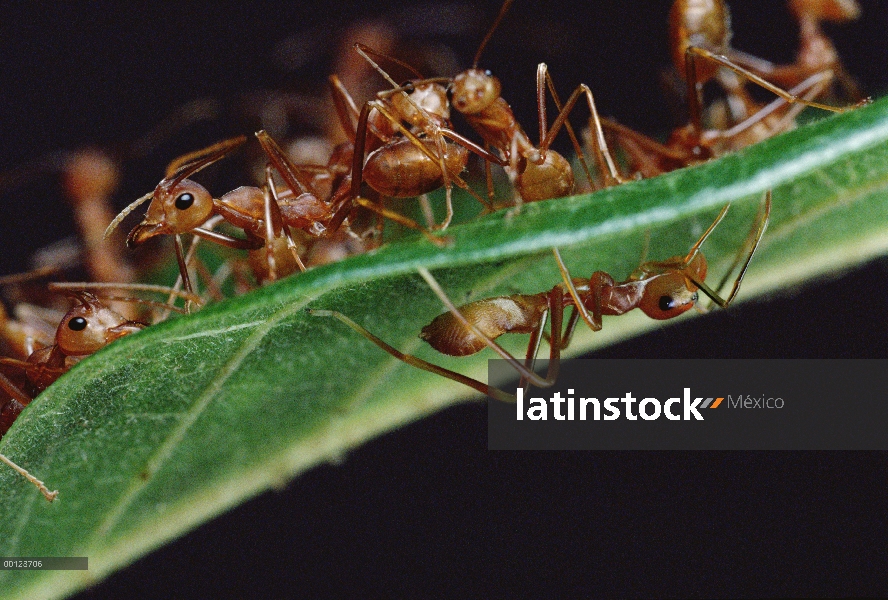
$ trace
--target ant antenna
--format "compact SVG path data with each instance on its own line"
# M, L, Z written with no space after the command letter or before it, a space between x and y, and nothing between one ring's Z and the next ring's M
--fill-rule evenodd
M372 56L390 61L394 64L398 65L409 71L419 79L421 80L425 79L422 73L404 61L375 50L364 44L359 42L354 44L355 51L371 64L385 79L395 87L399 87L387 74L380 66L369 57Z
M482 41L476 54L473 61L473 68L477 68L482 53L490 39L514 1L515 0L506 0L500 10L500 12L485 37Z
M112 221L106 229L103 236L103 240L107 240L123 219L127 217L133 210L145 202L153 198L154 192L152 191L137 199L120 212Z

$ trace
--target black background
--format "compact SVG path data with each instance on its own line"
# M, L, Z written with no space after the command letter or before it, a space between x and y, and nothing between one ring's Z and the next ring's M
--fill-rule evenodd
M83 595L87 598L196 596L211 597L487 595L736 596L886 594L884 453L487 453L485 406L468 403L369 443L336 465L316 468L281 491L265 494L145 558ZM466 66L499 5L496 1L470 4L476 21L437 19L445 4L329 2L322 5L190 5L97 2L76 6L42 3L0 8L0 115L3 133L0 166L4 171L56 152L88 145L117 148L142 135L185 101L212 96L227 106L256 89L321 89L331 66L330 34L359 18L384 16L396 20L411 8L410 35L431 40L438 25L451 32L439 35ZM662 132L676 123L658 81L666 64L665 17L669 3L611 0L575 5L518 1L481 61L504 81L505 94L528 129L533 131L533 74L537 62L545 60L564 90L583 80L592 87L601 111L648 133ZM886 335L885 260L834 280L662 330L593 355L599 357L884 357ZM58 179L48 173L2 195L3 272L21 271L32 250L72 233L69 210L60 202ZM868 94L879 95L888 87L888 6L880 0L867 0L861 22L832 30L849 67ZM734 46L776 61L790 61L795 43L795 25L779 1L734 2ZM117 202L121 206L154 186L166 162L177 154L250 129L231 121L200 126L128 165ZM300 32L312 34L301 67L276 60Z

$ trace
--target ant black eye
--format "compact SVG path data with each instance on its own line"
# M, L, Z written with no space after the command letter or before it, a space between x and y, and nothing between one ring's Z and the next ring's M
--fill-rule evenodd
M401 89L402 87L403 91L409 94L413 93L415 91L415 87L413 83L414 82L408 81L402 84L401 85Z
M670 310L675 307L675 301L671 296L665 295L660 297L659 302L659 309L665 312Z
M195 198L191 193L186 192L181 194L176 198L175 203L175 207L179 210L186 210L192 206L194 202Z
M692 296L692 300L695 304L698 300L698 294L696 291Z
M80 331L84 330L87 326L87 320L82 317L76 317L69 320L68 324L68 328L73 331Z
M489 70L485 70L485 75L489 77L492 77L492 72Z

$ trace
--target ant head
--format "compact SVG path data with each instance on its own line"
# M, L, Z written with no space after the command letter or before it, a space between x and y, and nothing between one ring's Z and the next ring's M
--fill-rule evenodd
M132 247L158 235L183 233L199 227L213 214L213 196L201 185L187 178L174 183L164 180L156 188L144 220L131 231L127 238L127 245Z
M648 316L654 319L664 320L673 318L691 309L696 303L698 299L698 287L692 280L701 281L705 279L707 267L705 259L702 254L698 253L684 270L671 270L664 273L654 275L645 281L644 289L638 307Z
M392 102L398 112L404 116L412 125L421 127L428 123L428 117L442 121L448 120L450 116L450 107L447 95L447 91L441 84L434 82L408 82L402 86L406 94L396 94L392 96ZM417 111L416 107L422 110Z
M80 303L67 313L58 326L56 334L56 343L61 352L67 356L81 356L93 353L122 336L142 329L144 325L126 319L106 306L95 296L87 292L76 292L71 295Z
M475 114L487 108L501 95L501 82L488 71L473 68L456 75L450 88L452 105L463 114Z
M116 225L133 209L147 199L151 200L145 219L131 231L127 238L127 246L132 247L160 234L173 234L186 232L203 224L212 214L212 197L206 189L187 178L216 162L245 142L247 137L238 136L177 158L168 165L166 175L151 194L144 196L133 203L113 220L104 234L106 238Z

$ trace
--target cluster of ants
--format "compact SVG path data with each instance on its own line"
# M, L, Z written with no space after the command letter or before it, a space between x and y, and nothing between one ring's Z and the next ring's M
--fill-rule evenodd
M685 79L689 121L662 143L599 115L590 88L582 83L562 103L544 62L536 70L539 142L535 145L516 119L496 77L478 67L482 52L514 0L506 1L475 55L473 67L454 76L427 78L401 60L357 43L353 49L392 85L359 107L337 76L329 77L335 111L348 141L336 147L325 164L304 164L291 159L267 131L255 133L266 162L261 186L241 186L217 198L191 177L245 145L246 137L232 138L175 159L158 185L111 220L106 210L81 222L96 284L51 284L49 288L65 290L76 302L52 331L25 318L2 315L2 336L7 357L0 358L0 436L4 435L27 404L80 359L145 326L112 302L137 300L118 296L101 299L86 289L163 291L169 300L159 304L164 319L171 311L191 312L209 299L197 291L202 279L210 298L222 298L219 273L212 273L197 256L198 239L249 252L249 266L227 267L234 276L249 268L256 283L272 281L325 262L378 247L386 219L415 230L440 247L450 242L444 233L454 218L452 187L462 188L489 212L507 207L517 213L523 204L566 196L578 189L570 162L550 147L562 128L566 129L585 180L579 187L598 189L692 165L750 145L793 127L804 106L841 113L861 103L855 84L843 67L820 22L853 20L860 12L854 0L788 0L800 26L800 46L795 63L778 65L731 48L728 9L723 0L676 0L669 17L672 60ZM465 356L489 347L514 366L524 386L552 386L561 356L581 318L593 331L601 330L603 315L619 315L637 307L653 319L671 319L698 305L701 292L711 303L725 308L733 301L768 222L772 198L769 192L730 270L716 287L706 283L707 263L700 247L728 212L726 207L684 256L643 263L622 282L600 270L585 278L572 278L557 249L552 251L562 277L548 292L487 298L456 307L427 269L418 271L448 309L424 328L419 336L444 355ZM127 234L126 245L132 247L159 236L172 236L180 274L170 288L124 282L120 270L109 268L121 245L112 243L117 227L137 206L150 201L144 219ZM444 376L502 401L514 400L509 393L400 351L338 311L310 309L312 315L336 318L389 354L411 365ZM102 195L109 176L94 162L78 172L88 174L70 186L81 203ZM425 225L385 205L388 198L421 198L426 216ZM506 332L530 334L525 360L518 360L494 341ZM487 193L477 193L463 176L472 153L484 163ZM505 171L511 183L512 197L498 201L492 185L491 164ZM588 130L578 137L567 117L583 98L590 112ZM443 187L447 215L437 224L426 194ZM51 501L58 493L1 454L0 459L28 479ZM546 378L534 372L534 361L544 337L551 348ZM416 77L397 85L380 64L388 63L407 69ZM768 104L757 101L746 87L750 82L778 96ZM713 81L724 91L719 102L704 102L703 86ZM474 134L456 132L450 119L451 110L461 112ZM837 83L850 100L848 107L825 104ZM4 287L47 274L32 273L0 279ZM559 112L550 126L547 115L547 92ZM187 249L180 235L194 235ZM729 293L722 294L737 269ZM564 309L572 309L564 326Z

